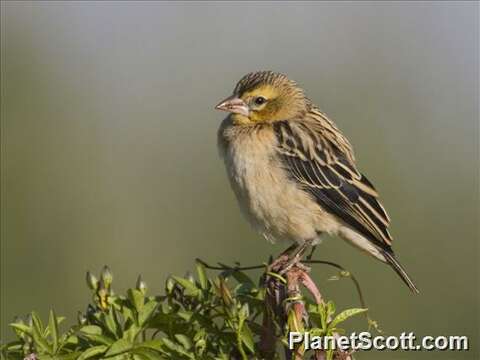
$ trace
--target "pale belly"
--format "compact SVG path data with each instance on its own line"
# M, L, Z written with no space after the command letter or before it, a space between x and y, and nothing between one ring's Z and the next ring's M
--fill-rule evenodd
M297 183L291 180L283 168L278 158L273 155L274 148L268 143L268 139L262 142L257 141L253 142L251 138L246 138L227 145L220 144L220 149L223 155L228 176L232 187L242 211L255 229L271 242L280 241L292 241L300 243L308 241L314 244L319 242L321 233L338 233L338 222L329 214L322 210L309 194L298 187Z

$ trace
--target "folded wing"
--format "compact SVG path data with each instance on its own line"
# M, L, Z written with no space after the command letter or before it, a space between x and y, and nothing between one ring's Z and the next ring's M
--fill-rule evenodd
M353 151L348 141L325 115L314 109L309 115L309 119L301 121L281 121L273 124L278 143L278 149L285 168L294 180L298 182L305 190L310 193L323 208L336 216L380 248L392 254L391 245L392 238L388 231L390 220L385 210L378 200L378 195L372 184L355 168Z

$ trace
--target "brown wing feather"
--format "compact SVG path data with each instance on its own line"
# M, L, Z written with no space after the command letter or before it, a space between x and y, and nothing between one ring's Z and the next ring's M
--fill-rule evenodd
M391 252L390 246L392 239L388 231L390 220L386 212L378 200L378 195L372 184L355 168L353 149L348 141L328 118L317 109L313 108L305 119L301 121L281 121L273 124L278 141L278 150L285 166L295 180L301 184L305 190L312 194L320 205L328 211L334 214L381 248Z

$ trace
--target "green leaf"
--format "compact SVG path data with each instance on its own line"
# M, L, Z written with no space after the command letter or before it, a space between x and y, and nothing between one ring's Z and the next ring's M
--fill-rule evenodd
M160 351L162 350L162 341L159 339L156 339L152 340L146 341L138 345L138 347L153 349L153 350Z
M15 341L4 344L1 344L0 346L0 359L4 360L3 359L1 356L2 355L7 352L9 353L22 351L23 354L23 352L22 350L24 342L22 341ZM23 356L20 358L23 359Z
M303 321L299 321L296 314L295 310L291 307L288 312L287 318L287 322L289 329L289 331L302 332L304 331Z
M242 284L247 284L253 287L255 286L255 284L252 279L243 272L234 270L232 273L233 278L239 283Z
M177 341L187 350L191 349L193 345L190 339L186 336L182 334L175 334L174 336Z
M102 330L99 326L93 325L87 325L80 328L80 331L86 334L100 335L102 334Z
M53 310L51 310L49 316L49 326L48 324L50 334L52 338L53 353L56 354L58 349L58 336L59 338L58 322L55 314Z
M242 341L246 346L251 353L255 353L253 335L249 327L245 322L242 327L241 333L241 337Z
M125 339L120 339L113 343L108 350L105 355L107 357L118 355L128 351L132 348L132 344L130 342Z
M33 328L33 338L37 347L39 348L42 353L51 354L52 354L52 350L53 350L51 346L45 338L44 332L42 329L42 325L41 321L36 313L32 312Z
M46 354L44 354L36 355L38 354L35 355L38 360L57 360L54 358L50 355Z
M189 311L181 310L179 310L176 315L186 321L189 322L192 316L193 316L193 312Z
M59 342L60 342L61 346L63 346L67 344L77 345L79 340L77 336L75 335L71 335L68 333L66 333L62 335Z
M142 311L144 304L144 296L141 291L134 289L129 289L127 292L128 297L130 301L134 306L136 310L140 313Z
M368 309L358 308L351 308L353 309L348 309L343 311L336 316L328 325L329 329L333 328L340 323L351 317L364 312L368 311Z
M98 345L100 346L95 346L90 348L85 351L79 356L77 360L83 360L102 354L107 350L107 346L105 345Z
M185 289L185 295L194 297L199 295L200 291L196 286L196 285L191 282L188 280L180 277L174 276L171 277L181 286Z
M321 324L320 324L322 329L326 330L327 328L327 306L323 304L317 304L320 316Z
M24 358L23 354L7 352L9 353L7 354L0 353L0 355L3 357L0 357L3 360L3 359L12 360L24 360Z
M165 346L170 349L175 351L180 348L179 346L172 341L167 338L163 338L162 341Z
M328 301L326 310L327 316L327 322L335 313L336 309L335 305L332 301Z
M246 321L244 320L247 319L249 315L249 308L248 303L244 303L240 309L238 314L240 322Z
M316 336L323 336L325 335L325 331L324 329L316 328L311 328L309 331L311 337Z
M201 339L197 340L195 343L195 352L200 355L202 355L204 352L206 348L207 344L204 338Z
M102 314L102 319L107 327L110 333L116 337L120 337L120 327L118 323L115 315L116 311L114 308L111 308L107 314L103 313Z
M31 316L32 317L33 327L37 329L38 333L42 333L43 334L44 329L43 324L40 318L36 312L34 311L32 311Z
M254 288L255 287L248 283L241 283L236 285L234 289L235 296L237 297L245 295L250 295L250 294Z
M155 300L151 300L145 304L142 310L139 314L139 325L142 326L148 321L157 308L158 304Z
M134 312L134 310L129 308L126 306L124 306L121 312L125 320L126 321L131 320L129 321L135 322L135 316L133 312Z
M20 323L10 323L12 324L8 324L13 328L16 329L23 333L25 333L31 336L32 336L32 329L28 326L24 324Z
M131 342L134 342L138 334L141 332L142 328L138 326L134 323L130 322L127 328L123 331L123 335L122 338L126 339Z
M93 343L102 344L108 346L112 345L115 341L115 340L108 337L104 335L92 334L81 334L80 336L89 340L93 342Z
M58 356L60 355L55 356L55 360L76 360L82 353L78 351L77 352L67 353L69 354L65 354Z
M201 262L197 260L196 263L196 268L200 285L203 290L207 289L208 283L208 279L206 273L205 267Z
M142 347L137 347L131 350L131 352L135 355L137 355L140 359L145 360L163 360L164 358L158 352L148 348Z
M187 351L181 346L166 338L163 338L162 340L165 346L169 349L178 353L182 355L184 355L190 359L195 359L194 355L191 353Z

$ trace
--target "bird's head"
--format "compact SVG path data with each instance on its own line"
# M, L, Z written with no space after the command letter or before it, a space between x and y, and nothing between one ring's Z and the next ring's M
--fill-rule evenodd
M232 113L234 123L241 124L252 124L264 122L272 122L280 120L287 120L302 116L307 110L308 104L308 100L305 96L303 90L293 81L288 79L284 74L267 71L251 72L244 76L237 84L232 95L218 104L215 108Z

